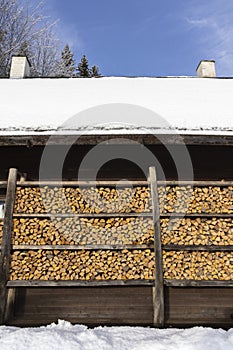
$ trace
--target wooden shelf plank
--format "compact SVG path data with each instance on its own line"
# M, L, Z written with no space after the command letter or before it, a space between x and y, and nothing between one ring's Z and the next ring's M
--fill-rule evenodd
M11 250L11 234L13 227L13 213L15 197L16 186L17 176L17 169L11 168L9 171L6 196L5 206L4 221L3 229L1 250L0 263L0 324L4 324L6 317L8 313L8 292L6 286L7 286L7 282L9 278L10 254Z
M62 280L56 281L34 280L16 280L14 281L8 281L7 286L8 287L87 287L110 286L151 286L155 283L154 282L153 280L102 280L96 281L72 280L60 281Z
M19 181L17 182L17 186L22 187L31 187L35 186L36 187L40 186L41 187L45 186L58 187L86 187L95 186L102 187L106 186L115 187L116 185L120 187L128 187L132 185L135 186L148 186L148 182L143 180L139 181L133 180L126 181L116 180L101 180L99 181Z
M153 217L153 214L150 212L134 213L129 213L14 213L13 216L15 218L52 218L50 217L59 218L93 218L116 217ZM161 213L159 218L186 218L184 217L193 218L233 218L233 214L217 213L189 213L191 214L183 213L178 213L172 212L174 213Z
M119 180L111 180L89 181L74 181L63 181L62 182L58 181L18 181L16 186L26 187L30 187L34 186L36 187L40 186L63 187L69 187L67 186L76 187L81 186L85 187L92 186L114 186L119 183ZM233 186L233 181L194 181L184 180L180 181L176 180L172 180L164 181L158 180L157 183L158 186L191 186L196 187L211 186L224 187ZM148 186L148 181L142 180L132 180L127 181L120 181L120 184L124 187L128 187L129 183L135 186ZM6 186L7 182L5 181L1 181L0 186Z
M171 287L233 287L233 280L228 281L214 280L175 280L165 279L164 281L166 286Z
M149 286L154 287L154 280L106 280L94 281L72 280L60 281L30 280L16 280L14 281L8 281L7 286L8 288L17 287L79 287L86 287L109 286ZM233 287L233 280L229 281L211 280L173 280L165 279L164 284L169 287Z
M154 167L149 167L149 178L151 195L153 216L154 238L155 263L155 275L153 299L154 309L154 326L159 327L163 327L165 319L164 304L164 293L163 270L162 249L161 244L160 221L159 201L157 185L156 172Z
M106 245L108 244L103 245L95 244L97 245L91 244L87 245L14 245L12 246L12 250L123 250L128 249L126 250L150 249L154 249L154 246L150 245L142 244L143 245L124 244Z
M75 214L71 213L60 213L62 214L56 213L57 214L51 213L27 213L29 214L22 213L14 213L13 216L15 218L31 218L29 217L36 218L99 218L118 217L116 218L125 217L151 217L152 219L152 213L148 212L149 213L145 212L141 213L79 213Z
M157 181L158 186L186 186L199 187L211 186L224 187L233 186L233 181L193 181L188 181L182 180L184 181L179 181L175 180L177 181Z
M172 244L170 245L163 245L162 248L163 250L168 251L233 251L233 245L177 245Z
M149 249L153 250L155 245L137 244L96 244L74 245L32 245L22 244L20 245L12 245L11 250L75 250L123 250L125 249L130 250ZM162 250L167 251L214 251L224 251L229 252L233 251L233 245L176 245L173 244L169 245L162 245ZM0 247L1 250L1 244Z
M178 213L174 212L172 213L161 213L160 216L162 218L173 218L171 217L178 218L186 218L184 217L193 218L233 218L233 212L228 214L224 213Z
M0 188L7 188L7 181L0 181Z

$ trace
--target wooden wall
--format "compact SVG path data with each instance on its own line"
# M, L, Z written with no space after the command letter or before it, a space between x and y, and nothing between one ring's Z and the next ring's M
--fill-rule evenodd
M152 288L146 287L77 287L61 288L57 287L53 288L40 288L17 288L14 312L14 319L8 320L8 324L14 325L33 326L47 324L51 322L55 322L59 319L64 319L74 323L79 323L86 324L90 326L103 325L151 325L153 319Z
M153 321L152 287L100 287L42 288L29 288L23 287L16 289L16 297L13 318L9 319L7 324L14 325L33 326L56 322L58 318L67 320L74 323L82 323L90 326L101 325L132 325L151 326ZM165 326L185 326L202 325L218 327L233 327L233 288L185 288L165 287ZM195 180L233 180L232 146L188 146L193 164ZM0 179L6 179L9 167L16 167L21 172L27 173L29 180L38 180L40 160L43 150L41 146L30 147L18 146L0 147ZM99 172L99 178L104 179L126 178L133 179L143 179L143 174L139 168L132 163L119 159L106 164ZM65 179L77 179L77 168L85 155L90 150L92 146L74 146L70 151L65 163L63 175ZM157 145L148 147L156 156L162 165L167 179L176 179L177 176L175 166L163 146ZM88 180L91 169L85 169L85 175ZM56 179L56 174L51 174L51 178ZM59 154L59 146L57 146L57 154ZM130 147L128 146L111 146L115 147ZM178 150L180 146L173 146Z
M151 287L122 287L90 287L50 288L46 287L42 288L28 288L24 287L16 289L16 297L13 318L9 319L7 325L30 326L37 326L55 322L59 319L64 319L74 323L81 323L89 326L110 325L152 326L153 320L153 312L152 291ZM182 327L187 327L201 325L208 326L229 328L233 326L233 288L195 288L191 287L187 288L165 287L165 326Z

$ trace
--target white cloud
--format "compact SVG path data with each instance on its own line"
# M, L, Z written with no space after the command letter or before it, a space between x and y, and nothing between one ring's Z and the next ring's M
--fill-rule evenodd
M198 27L201 28L208 25L209 23L208 19L204 18L198 19L189 18L187 17L186 19L187 23L194 27Z
M202 59L215 59L217 67L217 74L223 76L233 76L233 20L232 22L233 14L233 3L228 0L213 0L210 2L196 1L192 1L192 5L187 10L186 22L190 30L196 30L197 38L201 48L201 52L205 57Z

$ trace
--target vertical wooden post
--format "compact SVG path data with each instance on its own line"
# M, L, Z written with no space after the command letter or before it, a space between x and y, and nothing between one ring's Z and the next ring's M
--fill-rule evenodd
M155 261L155 285L153 289L154 316L154 326L159 327L163 327L164 323L164 289L163 272L162 249L161 243L160 222L160 218L159 201L157 185L156 172L154 167L149 167L149 180L151 193L152 207L153 217L154 239Z
M7 282L9 278L10 255L11 249L11 234L13 226L13 215L15 196L17 177L17 169L11 168L9 172L6 197L5 206L4 222L2 240L2 246L0 260L0 324L4 324L5 320L5 316L7 307L7 301L8 297L7 288Z

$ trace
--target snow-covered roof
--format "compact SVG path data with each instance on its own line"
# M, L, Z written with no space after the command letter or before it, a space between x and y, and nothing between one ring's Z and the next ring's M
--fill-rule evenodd
M4 79L0 79L0 135L50 134L58 130L63 133L83 133L84 129L91 133L144 133L148 131L159 133L167 133L217 135L233 135L233 79L215 79L187 77L143 78L105 77L107 78L89 79Z

